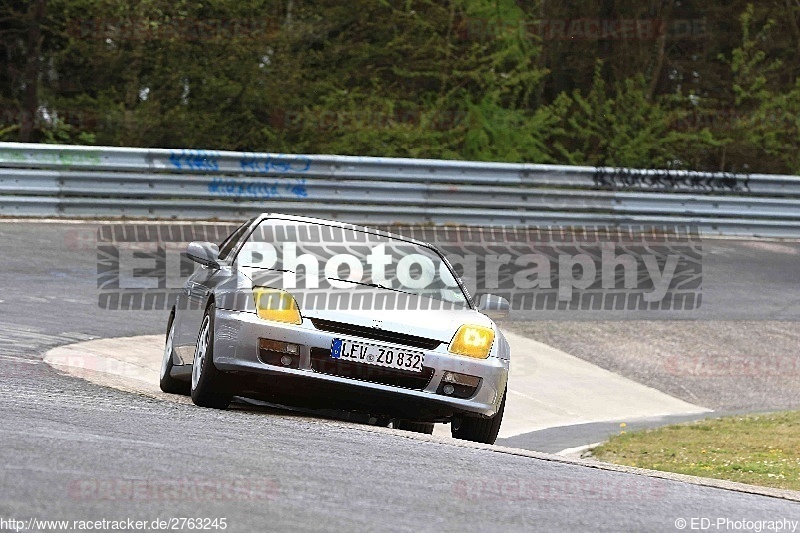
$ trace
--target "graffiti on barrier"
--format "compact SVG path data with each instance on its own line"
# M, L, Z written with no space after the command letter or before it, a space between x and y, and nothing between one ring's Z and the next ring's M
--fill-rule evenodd
M607 168L597 167L593 175L594 186L613 189L636 189L685 190L711 192L744 192L749 191L749 176L745 174L738 174L729 172L719 173L707 173L669 170L644 170L620 168Z
M311 161L307 156L299 155L286 155L282 154L270 155L253 155L244 155L240 160L240 166L242 170L248 172L271 173L302 173L308 171L311 165Z
M0 149L0 162L7 163L55 164L68 166L87 165L99 165L101 162L100 152L62 150L44 151L27 151L24 149Z
M219 153L214 151L200 150L179 150L170 152L169 160L173 167L180 170L218 171L219 169L219 162L218 164Z
M266 199L275 198L306 198L308 195L305 178L282 178L271 180L264 180L254 181L231 178L214 178L208 186L208 192L221 196L236 198Z

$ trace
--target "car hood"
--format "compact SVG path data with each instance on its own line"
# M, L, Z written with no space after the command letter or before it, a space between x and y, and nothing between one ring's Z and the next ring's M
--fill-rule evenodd
M296 289L285 289L294 295L303 317L320 319L367 327L375 327L387 331L412 335L449 342L459 327L465 324L480 325L496 329L491 319L476 310L455 305L450 308L440 309L448 306L440 301L420 296L404 295L378 288L354 286L352 290L342 291L352 298L357 293L368 301L379 301L378 296L394 295L398 302L403 302L400 308L376 309L371 306L361 306L353 299L354 305L344 308L336 303L329 307L313 297L307 298L309 293ZM282 272L247 267L238 269L256 285L276 287L281 287ZM322 296L329 297L323 291ZM316 295L321 296L317 290Z
M438 340L442 342L450 342L453 336L460 326L466 324L480 325L493 328L493 322L486 316L477 311L468 308L447 310L389 310L357 309L337 310L301 309L301 314L305 317L327 320L367 327L376 327L381 330L418 336Z

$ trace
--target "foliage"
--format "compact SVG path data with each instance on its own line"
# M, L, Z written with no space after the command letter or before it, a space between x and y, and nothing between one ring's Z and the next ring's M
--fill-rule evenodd
M798 445L800 433L800 412L793 411L769 414L710 419L655 429L629 433L624 431L591 452L599 460L631 466L793 490L800 490L800 449Z
M0 74L0 140L156 147L188 147L242 150L471 159L479 160L800 173L800 96L799 13L791 2L752 5L743 0L716 0L699 5L671 0L594 0L580 4L502 0L428 0L382 1L206 0L202 2L155 0L3 0L0 4L0 51L8 65ZM587 38L585 23L611 24L612 36ZM645 32L619 37L619 21L644 24Z
M643 75L637 75L617 83L610 91L601 74L602 63L598 61L591 88L586 95L575 89L571 94L562 93L548 109L553 116L558 117L561 126L550 132L553 147L563 160L571 164L589 164L597 166L620 166L644 168L653 167L685 167L687 163L683 159L685 150L692 145L694 150L714 146L714 141L701 133L687 133L674 128L675 115L665 105L648 101L646 94L646 81Z

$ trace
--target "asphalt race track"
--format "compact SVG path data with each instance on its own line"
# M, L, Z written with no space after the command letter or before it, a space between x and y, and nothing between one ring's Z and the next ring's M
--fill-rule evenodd
M75 250L64 242L69 225L0 223L3 259L0 274L0 391L2 395L0 519L83 520L225 519L227 531L307 530L542 531L675 531L681 520L726 518L735 521L800 520L800 502L554 461L407 437L402 433L266 409L209 410L100 387L62 374L42 362L42 353L55 346L95 338L153 334L164 330L166 312L109 311L98 308L96 254L91 250ZM722 241L717 246L736 248L735 241ZM758 259L769 265L768 250ZM770 291L777 295L782 287L770 286Z

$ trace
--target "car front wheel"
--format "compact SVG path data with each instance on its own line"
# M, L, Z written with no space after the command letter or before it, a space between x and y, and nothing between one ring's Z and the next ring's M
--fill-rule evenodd
M226 409L230 403L232 396L224 390L224 375L213 365L214 315L214 308L212 304L207 309L200 327L192 369L191 386L191 397L193 402L199 406L220 409Z
M504 391L502 401L500 407L495 415L490 418L464 417L461 421L460 425L451 424L451 434L453 438L489 444L494 444L498 435L503 416L506 398L506 391Z

